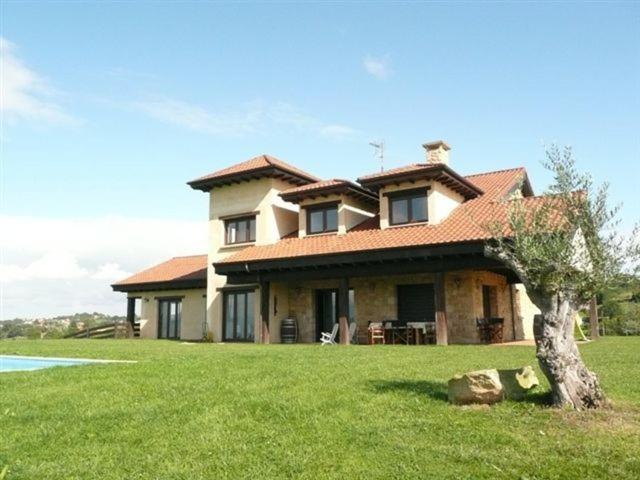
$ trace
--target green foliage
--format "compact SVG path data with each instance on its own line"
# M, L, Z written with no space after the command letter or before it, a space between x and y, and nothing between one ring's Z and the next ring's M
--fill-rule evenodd
M508 211L506 224L496 223L486 226L496 239L488 245L487 253L509 265L531 292L540 297L548 297L560 293L573 296L578 302L585 302L597 293L601 292L626 273L639 270L640 262L640 228L636 228L634 234L627 238L619 234L617 215L620 207L608 207L608 185L595 186L590 175L578 172L571 149L552 146L546 153L545 167L553 173L555 179L542 200L534 200L526 198L508 200Z
M329 348L312 345L185 344L157 340L90 340L0 341L0 353L138 360L135 364L93 365L1 374L0 417L0 466L9 465L9 480L87 479L276 479L280 478L313 479L343 478L394 479L568 479L637 478L640 471L640 392L639 338L617 337L580 346L583 354L600 376L616 407L611 411L567 413L543 406L548 386L538 368L534 368L543 385L522 402L508 401L492 407L453 407L446 402L446 381L456 373L491 367L508 369L531 364L534 347L465 346L425 347L392 346Z
M113 316L95 312L91 313L85 312L83 313L78 313L68 316L60 316L34 320L20 319L16 319L0 321L0 339L15 338L20 338L25 337L30 339L49 338L47 339L62 338L68 334L79 331L78 324L83 325L83 328L95 326L99 324L105 323L122 322L126 318L122 316Z
M607 335L640 335L640 303L637 302L635 297L637 289L640 284L640 279L633 277L627 277L616 283L611 285L598 296L599 310L599 314L602 324Z

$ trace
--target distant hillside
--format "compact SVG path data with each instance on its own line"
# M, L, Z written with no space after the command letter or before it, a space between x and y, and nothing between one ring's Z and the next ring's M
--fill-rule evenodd
M91 327L100 324L127 320L124 316L118 316L108 315L97 312L84 312L70 315L33 319L26 319L18 318L0 321L0 339L15 338L59 338L87 327Z

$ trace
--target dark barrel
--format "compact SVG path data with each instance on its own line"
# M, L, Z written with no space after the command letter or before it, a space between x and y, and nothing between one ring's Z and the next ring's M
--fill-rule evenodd
M291 318L288 318L281 321L281 342L285 344L292 344L297 342L297 324L295 319Z

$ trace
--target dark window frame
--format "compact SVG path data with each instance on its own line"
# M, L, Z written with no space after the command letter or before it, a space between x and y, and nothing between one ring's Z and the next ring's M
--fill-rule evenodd
M250 343L255 342L255 310L251 311L250 316L253 323L253 338L246 338L247 327L249 324L249 314L248 303L249 294L253 294L253 303L255 308L255 301L256 297L254 289L239 289L237 290L231 290L223 292L223 341L228 342L245 342ZM239 297L244 297L245 326L244 326L245 338L238 338L235 333L237 329L237 322L238 300ZM230 296L234 296L234 307L233 307L235 320L233 326L233 331L229 337L227 334L228 304L228 299Z
M488 285L484 284L486 285L482 285L483 309L483 318L495 318L499 315L498 306L498 297L497 286L493 285Z
M182 312L182 299L185 298L181 296L179 297L174 296L172 297L156 297L157 303L157 338L162 339L177 340L181 338ZM169 312L169 316L166 320L168 324L166 325L167 332L167 336L162 336L163 324L162 320L163 304L168 304ZM168 323L171 312L171 306L176 304L176 319L174 328L174 332L169 331L170 324ZM174 335L170 334L174 333Z
M311 234L334 233L338 231L339 221L338 216L339 202L333 202L329 203L326 203L315 205L305 207L307 224L306 233ZM322 229L317 231L311 231L311 213L322 211ZM333 229L329 229L327 223L327 212L330 210L335 210L336 214L336 227Z
M423 223L429 221L428 194L428 188L418 188L420 189L403 190L387 193L388 201L389 221L390 225L404 225L416 223ZM399 201L403 201L407 203L407 221L394 221L393 210L393 203ZM424 197L426 218L422 219L414 219L412 203L413 200L420 197Z
M257 226L256 215L249 215L247 216L229 218L224 220L225 241L225 245L231 245L249 243L256 241L256 232ZM248 237L242 240L238 240L238 234L237 236L238 226L240 223L244 223ZM234 223L236 226L236 241L230 241L230 231L229 227ZM251 227L253 221L253 231Z

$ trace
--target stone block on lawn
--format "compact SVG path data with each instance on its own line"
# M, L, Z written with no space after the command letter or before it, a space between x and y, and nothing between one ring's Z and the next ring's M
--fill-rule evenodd
M488 369L459 374L450 379L448 383L448 397L450 402L457 405L474 404L491 404L499 402L504 399L504 392L499 373L496 369Z
M532 367L530 366L526 366L522 368L510 370L498 370L501 382L504 390L505 397L510 399L519 400L524 398L528 391L539 385L539 381Z

